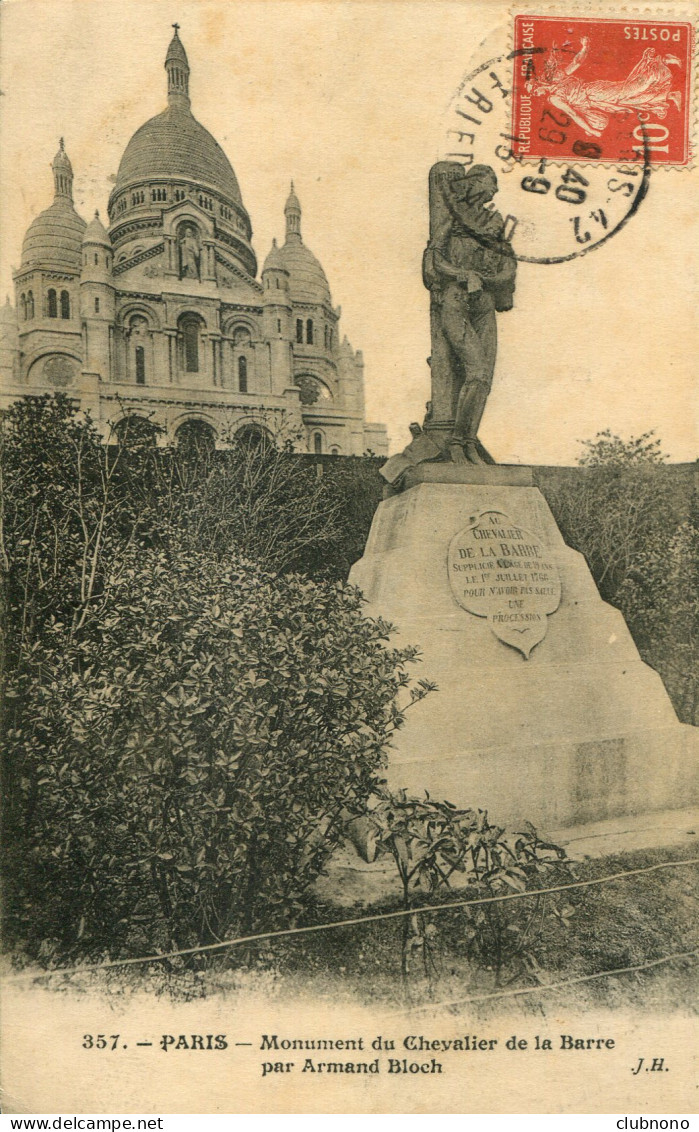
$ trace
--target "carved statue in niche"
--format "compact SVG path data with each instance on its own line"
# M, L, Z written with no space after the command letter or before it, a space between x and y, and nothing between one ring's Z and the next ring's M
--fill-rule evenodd
M180 278L200 279L200 250L198 234L196 228L192 225L187 225L181 229L178 235L179 261L179 272Z
M425 427L430 431L450 430L447 440L448 458L455 462L480 464L490 460L478 440L477 433L493 380L497 343L496 312L512 309L516 264L510 240L504 235L504 220L496 210L487 207L497 191L497 177L490 167L478 164L468 169L457 163L443 161L432 167L429 179L430 237L423 261L423 279L431 294L431 336L432 410Z

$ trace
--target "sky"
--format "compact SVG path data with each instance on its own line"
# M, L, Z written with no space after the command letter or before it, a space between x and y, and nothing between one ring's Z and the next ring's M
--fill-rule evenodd
M341 329L364 354L368 419L386 423L394 452L409 441L408 423L422 417L429 394L429 298L421 279L421 262L428 231L427 176L431 164L443 156L446 113L464 74L510 34L507 4L344 0L340 2L169 0L6 0L0 6L0 201L0 297L12 292L12 268L19 265L22 237L32 218L52 202L51 160L63 135L74 168L76 208L88 220L97 207L106 220L106 204L123 150L136 128L166 105L165 52L176 20L190 60L192 111L220 142L232 162L253 227L253 244L261 265L274 237L284 238L283 207L292 177L301 201L303 239L324 265L335 303L342 307ZM633 219L599 251L564 264L519 264L515 308L499 317L499 349L494 383L480 437L499 462L566 464L576 461L581 441L607 428L628 438L654 428L671 460L693 460L697 455L696 334L697 269L695 263L699 171L659 170L652 174L649 193Z

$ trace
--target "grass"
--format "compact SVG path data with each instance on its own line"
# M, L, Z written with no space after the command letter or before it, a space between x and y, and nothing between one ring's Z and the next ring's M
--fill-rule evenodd
M406 981L401 979L401 920L391 920L266 943L254 949L235 948L210 957L199 968L182 959L151 965L52 977L49 986L57 991L120 994L145 991L182 1000L253 993L271 1000L297 996L332 1002L350 1002L390 1009L456 1001L495 990L494 971L469 963L466 953L465 917L456 910L434 915L433 968L428 979L421 963L415 962ZM503 971L500 989L534 988L530 995L469 1005L469 1013L479 1019L503 1012L544 1013L555 1007L580 1010L630 1008L648 1011L699 1010L699 984L694 960L677 961L643 972L602 978L547 993L537 986L636 965L676 953L699 949L699 919L696 914L699 891L699 866L689 865L571 891L552 898L565 913L565 923L543 916L530 950L533 960L524 976L512 964ZM584 880L694 855L693 850L674 848L618 854L576 864L576 879ZM312 908L312 922L325 922L367 914L366 906L350 909L319 903ZM521 924L528 900L506 905L510 922ZM370 911L391 911L400 906L397 898L372 907Z

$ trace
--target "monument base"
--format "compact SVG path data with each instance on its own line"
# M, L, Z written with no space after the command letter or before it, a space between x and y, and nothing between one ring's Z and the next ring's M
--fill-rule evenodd
M699 730L679 723L660 677L642 662L621 613L601 600L583 556L566 546L542 494L530 484L529 469L483 468L457 469L472 482L433 482L442 465L425 465L414 471L413 486L378 506L363 558L352 569L349 580L364 591L370 615L380 615L397 626L397 644L417 644L422 656L414 675L436 682L439 689L408 710L404 727L395 734L387 774L390 786L488 810L495 821L506 823L528 820L544 828L562 827L640 812L686 806L699 799Z

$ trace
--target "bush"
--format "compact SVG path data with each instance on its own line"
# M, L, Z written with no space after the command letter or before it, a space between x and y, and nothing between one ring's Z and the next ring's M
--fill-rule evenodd
M41 633L48 617L57 617L71 629L78 625L85 610L103 589L105 557L109 558L114 569L118 542L128 543L130 531L122 530L117 538L114 513L124 502L115 498L111 483L114 466L90 422L79 419L69 399L62 395L23 398L8 410L2 422L2 544L3 592L6 604L6 660L9 665L21 664L23 653Z
M584 442L584 451L579 460L582 469L572 479L562 478L550 486L545 494L566 542L584 554L602 597L613 604L617 603L619 590L649 540L668 533L668 525L674 521L673 488L669 478L662 475L662 456L659 443L651 433L625 441L606 430L591 441Z
M643 659L660 673L681 721L696 724L699 720L699 693L696 645L699 611L696 599L696 498L688 482L668 474L659 440L651 432L625 440L606 430L584 444L580 470L573 476L557 476L547 488L546 496L566 542L584 554L602 597L621 609Z
M699 725L699 593L697 573L699 569L699 525L691 521L683 522L671 537L659 537L649 542L637 556L618 594L618 602L633 634L642 656L657 669L665 684L681 719L693 725Z
M8 756L15 770L19 832L8 873L12 884L6 904L13 938L51 940L63 956L72 949L127 954L153 948L215 942L226 935L290 925L302 911L304 894L341 838L346 816L359 813L376 785L390 733L403 720L394 698L409 685L407 669L415 650L388 648L388 625L362 617L360 596L355 590L270 574L242 560L223 565L204 555L180 552L172 557L153 551L139 554L109 582L109 606L68 639L60 621L53 620L9 682Z
M216 451L192 445L177 449L151 450L150 476L128 475L128 497L137 500L140 512L148 517L146 525L150 545L200 551L220 558L239 553L276 571L309 573L309 566L333 555L343 537L344 521L342 502L317 475L314 464L298 454L280 437L280 444L268 443L252 444L233 440L227 449Z
M523 830L508 831L488 821L487 811L472 808L461 810L448 802L408 797L403 790L396 794L383 789L370 809L371 840L377 855L391 854L401 882L403 908L415 914L402 920L402 975L407 977L413 958L418 957L428 979L436 969L440 933L449 932L451 949L460 948L470 963L479 969L493 971L494 985L499 987L506 969L513 980L524 975L536 977L538 967L536 952L548 920L565 926L571 910L566 902L561 908L555 896L535 896L529 899L462 906L435 919L420 911L420 902L450 888L456 879L474 901L558 885L571 881L570 863L563 848L539 838L536 829L527 822Z

